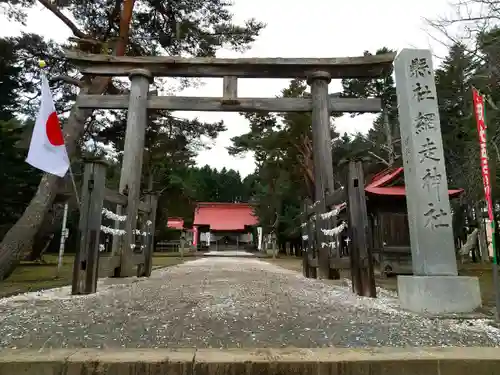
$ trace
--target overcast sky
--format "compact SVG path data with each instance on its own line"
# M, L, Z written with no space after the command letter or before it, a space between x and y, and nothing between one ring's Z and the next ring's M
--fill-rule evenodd
M323 0L235 0L233 10L236 22L242 22L246 19L253 17L268 24L251 49L243 54L223 50L218 53L218 57L332 57L359 56L366 50L373 51L384 46L399 50L403 48L431 48L436 55L442 56L446 51L442 45L434 41L427 33L428 28L423 20L424 17L433 18L448 11L448 0L422 0L418 1L400 0L353 0L345 1ZM195 116L205 121L215 121L224 120L228 130L220 135L212 149L200 153L197 160L200 165L208 164L219 169L223 167L236 169L244 176L254 171L253 157L237 158L229 156L225 148L230 145L230 138L248 132L249 126L245 119L236 113L197 113L175 112L178 117ZM61 42L67 39L70 33L67 27L47 10L38 7L29 13L28 26L22 30L37 33ZM288 80L240 79L237 93L242 97L274 97L288 84ZM366 132L372 125L373 115L366 115L353 118L345 116L335 121L338 132ZM207 79L200 88L185 90L181 95L222 97L222 79ZM0 36L19 34L21 27L13 24L8 25L0 18ZM331 92L338 92L340 88L340 81L332 81L330 88Z

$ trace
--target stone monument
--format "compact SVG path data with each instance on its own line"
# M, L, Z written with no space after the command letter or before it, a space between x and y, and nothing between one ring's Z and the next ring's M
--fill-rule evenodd
M403 49L396 58L394 64L404 167L405 184L412 257L413 276L398 276L398 290L401 306L410 311L433 314L470 312L481 306L478 278L458 276L454 245L452 225L452 216L449 199L438 107L431 52L427 50L411 49Z

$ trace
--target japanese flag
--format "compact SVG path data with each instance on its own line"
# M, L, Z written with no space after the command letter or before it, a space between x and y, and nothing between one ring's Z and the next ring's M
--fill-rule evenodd
M48 173L56 175L60 177L64 177L70 165L59 120L56 113L54 103L46 76L42 73L41 98L41 103L39 112L37 116L32 136L29 150L26 162L36 168Z

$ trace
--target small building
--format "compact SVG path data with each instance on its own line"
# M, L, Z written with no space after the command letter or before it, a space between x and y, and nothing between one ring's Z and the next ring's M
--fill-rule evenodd
M181 230L181 232L184 228L184 219L180 217L168 217L167 222L167 227L171 229Z
M387 273L402 273L411 272L411 251L408 218L406 203L406 194L403 167L387 169L375 175L365 187L365 192L367 199L367 209L369 217L369 223L371 247L375 258L379 263L381 270ZM457 197L462 193L464 189L453 189L448 191L450 199ZM394 269L397 265L401 270Z
M184 251L186 247L190 249L193 244L193 230L184 227L185 222L183 217L167 217L167 227L171 232L167 240L159 242L156 245L155 251L162 252L174 251L178 251L182 247Z
M193 227L196 237L193 242L199 248L207 248L210 250L241 250L245 249L249 250L254 248L254 235L255 229L258 223L258 219L254 214L254 209L252 205L247 203L200 202L196 205L194 216Z

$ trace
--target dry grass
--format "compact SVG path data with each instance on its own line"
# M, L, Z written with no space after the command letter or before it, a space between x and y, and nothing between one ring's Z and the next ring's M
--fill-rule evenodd
M479 281L482 298L483 306L483 312L493 312L495 308L495 295L493 281L493 275L491 265L487 264L471 264L463 267L460 271L460 275L469 276L474 276L478 277Z
M302 272L302 258L291 256L283 256L279 255L281 256L277 258L264 258L264 260L272 264L274 264L283 268L299 272Z
M21 293L45 289L58 287L71 284L74 257L72 254L64 256L63 263L60 274L56 276L57 266L57 256L50 254L44 256L45 263L29 262L22 262L8 279L0 283L0 298ZM168 253L168 255L162 254L155 254L153 258L153 268L161 268L176 265L193 258L185 256L181 258L178 253Z

